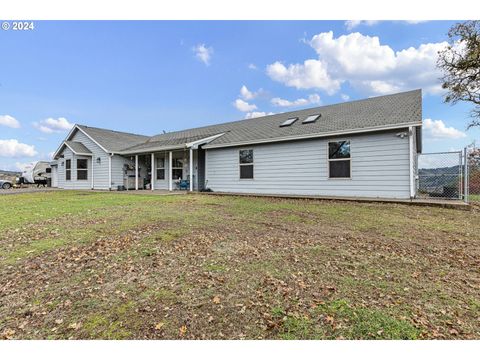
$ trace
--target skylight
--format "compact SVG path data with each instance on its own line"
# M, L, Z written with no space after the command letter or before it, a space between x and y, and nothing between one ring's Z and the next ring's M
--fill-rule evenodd
M294 122L298 120L298 117L293 117L295 118L290 118L284 121L280 126L280 127L284 127L292 125Z
M304 124L313 123L322 115L320 114L313 114L315 115L310 115L301 122Z

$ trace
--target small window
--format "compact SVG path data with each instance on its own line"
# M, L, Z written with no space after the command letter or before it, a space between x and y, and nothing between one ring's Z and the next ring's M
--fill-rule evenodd
M51 168L47 168L46 171L47 175L49 173L51 173Z
M319 114L313 114L315 115L310 115L302 121L302 124L314 123L321 115Z
M156 168L156 172L157 180L165 180L165 159L163 158L157 158Z
M70 179L71 181L71 160L69 159L68 158L65 162L65 180L69 181Z
M77 180L88 180L88 160L86 159L77 159Z
M240 179L253 179L254 177L253 151L254 150L250 149L248 150L240 150L239 153L239 165Z
M294 123L298 120L298 117L293 117L295 118L290 118L284 121L280 126L281 127L291 126Z
M174 158L173 160L172 158L172 179L176 180L180 179L183 179L183 166L184 162L183 159L178 158Z
M350 145L350 141L337 141L328 143L328 148L329 178L351 178L351 160Z

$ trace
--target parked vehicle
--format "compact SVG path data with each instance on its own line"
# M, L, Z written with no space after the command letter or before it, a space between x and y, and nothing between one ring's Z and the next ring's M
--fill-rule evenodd
M11 181L7 180L0 180L0 189L5 189L5 190L9 189L13 187L13 183Z
M29 164L22 173L22 176L18 180L18 184L37 184L37 186L43 185L44 186L49 186L51 181L51 168L49 162L45 161L40 161Z

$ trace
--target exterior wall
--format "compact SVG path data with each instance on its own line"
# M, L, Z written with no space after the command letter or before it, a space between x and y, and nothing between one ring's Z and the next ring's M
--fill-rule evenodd
M92 164L92 158L93 160L93 169L94 185L94 189L109 189L109 168L108 164L109 160L109 155L88 137L80 131L77 130L73 136L71 140L83 143L92 153L92 156L89 161L89 174L88 172L89 179L88 188L91 188ZM64 151L67 151L71 152L68 148ZM100 157L100 162L96 161ZM83 183L81 188L84 188ZM63 175L63 181L65 178ZM75 176L76 179L76 173ZM72 179L73 182L73 176Z
M58 187L65 189L91 189L92 165L91 157L80 156L76 155L69 149L65 148L63 152L64 158L58 159ZM88 176L87 180L77 180L77 166L76 159L87 159L88 172ZM71 159L71 180L66 180L66 160Z
M325 139L316 139L239 147L212 149L206 149L206 186L214 191L248 193L363 197L410 198L410 173L409 140L407 135L403 139L395 135L401 130L387 132L347 136ZM328 140L351 140L351 179L328 179ZM254 180L239 179L239 149L254 149Z

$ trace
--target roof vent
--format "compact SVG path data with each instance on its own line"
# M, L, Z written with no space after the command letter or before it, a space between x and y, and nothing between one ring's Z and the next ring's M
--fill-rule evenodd
M281 127L291 126L294 123L298 120L298 117L293 117L295 118L290 118L284 121L280 126Z
M320 116L321 118L321 114L312 114L314 115L310 115L302 121L302 124L314 123Z

